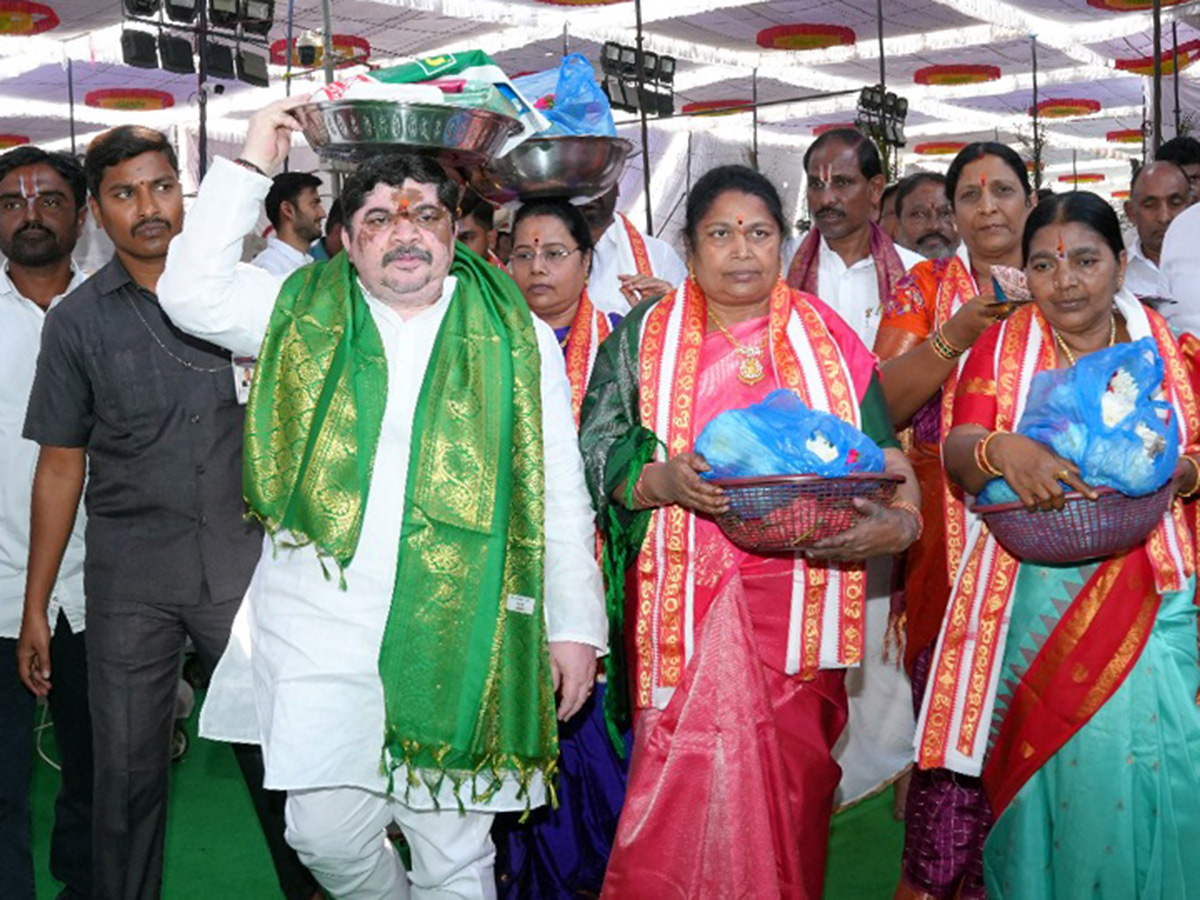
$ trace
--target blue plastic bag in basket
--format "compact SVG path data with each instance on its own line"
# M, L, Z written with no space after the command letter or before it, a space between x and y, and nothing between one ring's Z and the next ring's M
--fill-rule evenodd
M695 451L703 456L713 468L705 478L753 477L806 474L835 477L858 472L882 472L884 468L883 452L872 440L852 425L827 412L809 409L791 390L775 390L758 404L721 413L707 424L695 444Z
M581 53L571 53L564 57L559 67L513 79L513 84L551 123L551 128L541 132L540 136L583 135L616 137L616 131L609 101L595 80L595 73L589 61Z
M1055 453L1079 466L1083 480L1092 486L1106 486L1130 496L1142 496L1158 490L1169 480L1178 460L1178 425L1171 404L1151 398L1163 381L1163 363L1152 338L1144 338L1087 355L1071 367L1040 372L1032 379L1029 397L1017 431L1050 447ZM1003 479L995 479L978 495L980 505L1017 501L1017 496Z

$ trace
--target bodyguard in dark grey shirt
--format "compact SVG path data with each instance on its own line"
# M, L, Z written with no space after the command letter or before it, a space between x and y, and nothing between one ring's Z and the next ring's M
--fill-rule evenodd
M88 461L85 594L167 606L196 605L204 594L216 601L240 600L260 554L263 540L258 525L245 519L241 488L243 407L238 404L229 352L177 331L161 311L153 294L132 280L120 259L116 257L59 304L47 319L24 431L25 437L43 445L86 448Z
M85 158L91 211L117 248L113 260L57 306L47 317L23 434L41 445L33 488L30 558L18 655L22 678L35 694L46 691L50 677L45 611L87 471L85 580L89 690L94 736L93 897L97 900L157 900L161 890L169 760L176 690L185 638L191 637L203 668L211 673L229 640L231 625L262 549L261 529L245 521L241 490L242 415L229 353L176 331L160 310L154 294L170 242L182 227L182 198L174 152L162 134L142 127L120 126L94 139ZM235 747L287 900L311 900L316 884L284 842L283 794L262 791L262 758L258 747Z

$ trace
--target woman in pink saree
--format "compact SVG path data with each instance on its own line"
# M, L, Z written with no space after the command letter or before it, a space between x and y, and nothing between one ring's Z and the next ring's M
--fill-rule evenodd
M916 481L896 444L871 353L833 311L815 297L789 288L780 278L780 244L786 226L778 195L766 179L744 166L723 166L704 175L690 192L685 229L692 274L674 294L634 309L601 347L583 407L581 437L587 473L605 536L612 646L624 648L628 664L610 663L609 714L627 696L634 717L635 739L627 797L604 885L604 898L797 898L816 900L821 896L832 799L840 772L830 752L847 718L844 670L862 659L864 559L904 550L921 530ZM709 465L691 449L705 424L724 410L749 406L779 388L794 390L811 408L826 410L861 429L884 449L887 471L906 477L889 508L862 501L857 525L804 553L764 556L746 552L729 542L711 517L728 505L722 490L700 478Z

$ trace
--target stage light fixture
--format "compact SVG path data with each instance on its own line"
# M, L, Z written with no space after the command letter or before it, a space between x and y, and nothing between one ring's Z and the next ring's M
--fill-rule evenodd
M637 51L632 47L621 46L620 51L620 74L625 77L635 77L637 58Z
M239 8L238 0L210 0L209 15L209 23L212 27L224 29L233 29L237 27Z
M125 64L135 67L152 69L158 67L158 61L155 38L153 34L138 30L124 30L121 36L122 55Z
M653 52L644 51L642 57L642 69L644 81L654 81L658 65L658 54Z
M206 71L209 77L228 80L236 80L233 51L229 45L210 43L206 43L205 52Z
M130 15L144 17L151 17L157 13L160 5L160 0L125 0L125 10Z
M197 0L165 0L164 7L168 17L171 21L188 24L195 21L197 14Z
M185 38L163 32L158 35L158 47L162 70L181 74L191 74L195 72L195 62L191 42Z
M274 0L241 0L240 18L245 31L263 36L268 35L273 24L274 10Z
M676 67L676 61L674 57L663 55L659 57L657 75L657 80L666 85L672 85Z
M619 73L620 67L621 46L617 42L611 41L607 41L603 46L601 54L601 70L604 75L614 75Z
M263 87L269 86L269 76L267 58L261 54L253 53L244 49L239 49L237 56L237 75L240 80L248 84Z

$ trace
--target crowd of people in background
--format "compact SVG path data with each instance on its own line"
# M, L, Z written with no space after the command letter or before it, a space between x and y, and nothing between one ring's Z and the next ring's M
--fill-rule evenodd
M832 811L892 785L906 833L895 898L1200 898L1200 781L1194 495L1200 492L1200 203L1200 141L1177 136L1135 171L1122 213L1086 191L1040 196L1016 151L997 142L969 143L943 173L915 171L889 184L877 145L854 128L825 131L800 158L810 227L795 238L774 185L745 165L717 166L691 184L679 251L622 215L617 187L581 206L554 198L499 212L429 156L385 155L359 166L326 208L320 175L279 170L297 128L288 99L255 114L239 157L215 160L186 216L177 159L164 134L126 125L94 138L83 160L25 145L0 155L0 350L9 375L0 394L0 858L5 898L35 900L30 794L36 703L47 702L62 766L49 865L65 899L152 900L161 894L175 700L186 651L209 680L201 733L231 744L287 900L403 898L821 898ZM1092 565L1052 568L1015 561L970 522L967 498L1002 476L1029 508L1061 506L1064 482L1088 493L1074 468L1014 430L1032 374L1141 337L1152 340L1167 369L1160 391L1182 425L1176 504L1147 545ZM713 521L730 503L692 447L706 422L781 388L851 423L876 443L900 485L890 505L862 504L857 525L802 554L758 554L735 547ZM110 262L84 273L71 259L89 214L114 245ZM993 291L994 267L1024 270L1034 302L1018 307ZM242 242L265 214L270 233L251 255Z

